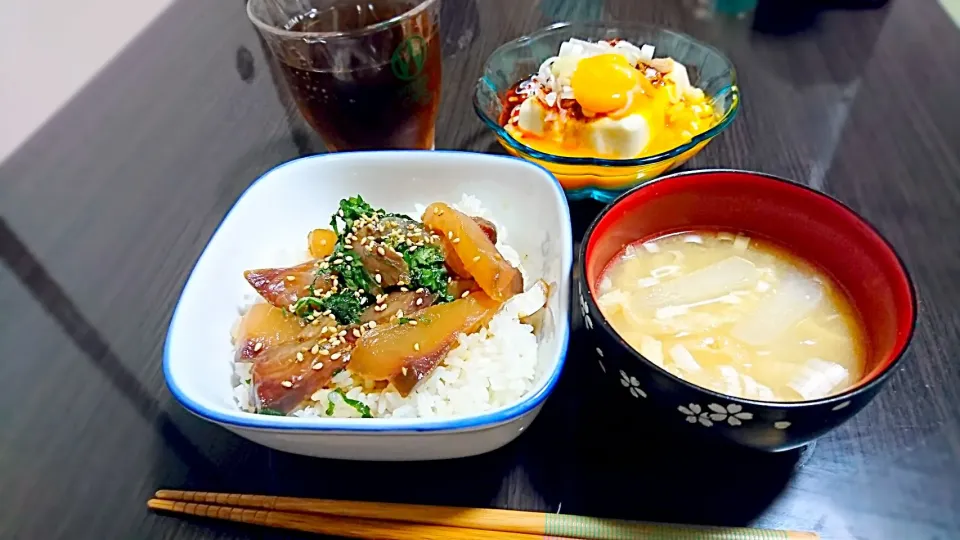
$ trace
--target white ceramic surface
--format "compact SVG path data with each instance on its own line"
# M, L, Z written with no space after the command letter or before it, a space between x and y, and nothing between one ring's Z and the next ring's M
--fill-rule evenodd
M462 457L490 451L510 442L532 422L559 377L567 350L572 242L567 200L554 178L544 169L519 159L475 153L438 151L383 151L328 154L297 159L274 168L251 185L230 210L199 259L184 288L170 324L164 354L164 372L169 389L185 408L250 440L279 450L320 457L371 460L411 460ZM238 307L252 290L242 277L243 270L278 265L276 250L304 250L307 231L326 226L340 199L360 193L371 205L392 211L413 213L414 205L439 201L457 203L465 192L477 197L507 231L506 242L519 252L530 279L542 278L554 285L548 305L548 316L540 338L537 387L523 399L507 407L468 417L424 419L361 419L277 417L239 411L232 395L231 381L233 350L229 333L238 316Z

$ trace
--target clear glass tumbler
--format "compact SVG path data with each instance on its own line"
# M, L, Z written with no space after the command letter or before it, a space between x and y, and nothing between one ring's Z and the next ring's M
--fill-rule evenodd
M441 38L439 34L440 0L248 0L247 11L275 59L303 116L324 140L330 150L391 149L432 149L441 90Z

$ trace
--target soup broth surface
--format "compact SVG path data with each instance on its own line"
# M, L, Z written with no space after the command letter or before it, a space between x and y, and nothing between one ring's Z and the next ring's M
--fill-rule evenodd
M701 386L729 395L768 401L798 401L816 399L841 392L857 382L863 375L866 352L864 332L853 306L838 285L822 271L774 243L744 235L710 230L674 234L627 246L606 268L597 287L600 309L623 339L648 359L677 376Z

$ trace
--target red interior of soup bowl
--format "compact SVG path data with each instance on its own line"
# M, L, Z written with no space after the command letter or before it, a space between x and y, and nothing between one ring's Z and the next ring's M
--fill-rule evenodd
M636 188L615 201L594 225L587 240L586 257L586 281L592 295L596 298L596 286L604 269L625 245L640 240L648 240L668 233L699 229L723 229L763 237L786 247L802 258L817 265L835 279L847 293L864 323L870 352L864 377L854 386L860 386L876 378L902 355L913 332L916 310L914 291L906 270L892 248L871 225L838 201L804 186L763 174L740 171L694 171L666 177Z

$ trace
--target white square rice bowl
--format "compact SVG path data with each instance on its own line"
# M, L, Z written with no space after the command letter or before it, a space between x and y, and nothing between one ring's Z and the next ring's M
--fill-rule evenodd
M274 449L316 457L386 461L445 459L481 454L506 445L530 425L557 382L564 363L569 339L569 299L572 246L569 212L565 196L552 174L534 164L510 157L454 151L379 151L325 154L297 159L280 165L264 174L241 195L209 242L188 279L171 319L164 351L163 366L168 387L184 408L241 436ZM259 415L242 411L235 400L232 383L234 350L230 335L238 317L238 307L250 298L251 289L241 275L245 269L285 265L288 261L271 260L277 243L291 241L303 246L308 231L325 225L340 199L360 193L372 206L402 213L435 201L457 203L466 193L477 198L492 218L510 234L507 243L518 252L530 286L533 280L543 279L551 285L545 325L540 332L536 373L532 389L517 401L499 408L467 416L416 418L344 418Z

